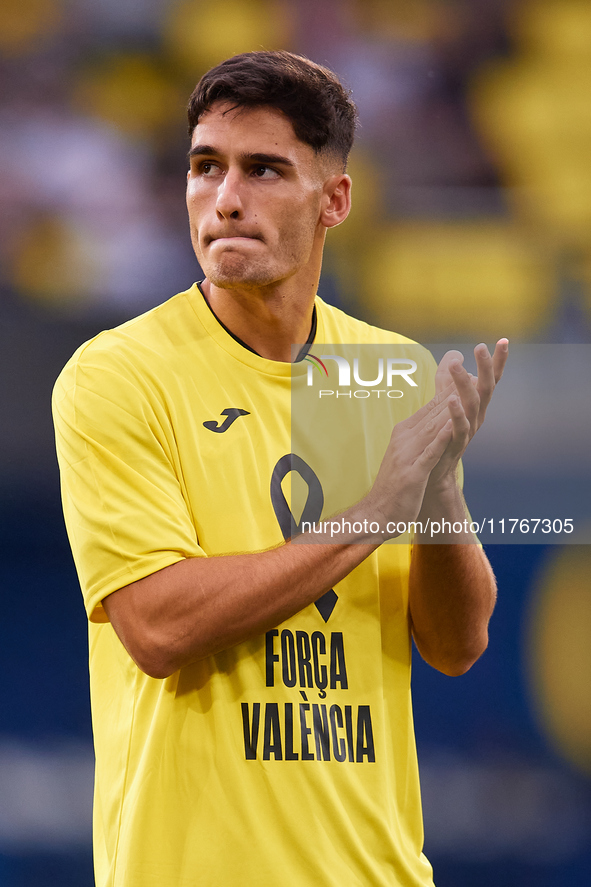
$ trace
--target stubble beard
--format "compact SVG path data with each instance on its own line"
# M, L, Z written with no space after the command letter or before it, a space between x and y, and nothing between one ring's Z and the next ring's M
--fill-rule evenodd
M227 254L210 266L206 273L207 278L213 285L222 289L255 288L271 285L281 278L268 267L259 262L254 261L243 256Z
M298 245L294 244L288 255L267 257L248 256L232 251L225 252L215 261L204 261L202 268L207 278L213 285L222 289L248 289L259 290L266 287L270 287L294 275L303 264L302 259Z

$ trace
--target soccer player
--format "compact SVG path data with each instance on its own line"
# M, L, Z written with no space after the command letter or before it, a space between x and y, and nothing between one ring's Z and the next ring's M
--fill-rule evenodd
M464 673L483 652L495 596L495 580L483 551L467 532L452 545L408 544L379 545L387 537L363 530L334 540L315 532L312 545L290 540L280 480L295 470L318 492L323 481L290 446L291 343L324 344L408 345L408 339L357 321L316 298L326 231L347 219L351 182L345 171L356 123L356 108L333 72L286 52L262 52L233 57L203 76L188 104L191 142L187 197L192 243L206 279L143 315L82 345L63 371L54 390L54 407L66 522L89 616L91 689L96 756L94 838L97 887L312 887L433 885L431 867L422 853L422 820L410 697L411 636L428 663L450 675ZM481 422L507 356L507 341L500 340L492 357L484 345L476 348L478 379L470 378L456 353L446 355L437 372L435 398L428 354L420 358L420 384L410 387L371 490L339 517L357 526L368 520L384 527L427 517L463 522L467 515L457 479L459 458Z

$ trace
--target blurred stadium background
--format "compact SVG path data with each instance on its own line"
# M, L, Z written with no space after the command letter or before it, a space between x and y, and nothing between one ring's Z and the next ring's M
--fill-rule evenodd
M183 201L186 164L185 102L200 74L223 57L245 50L287 48L332 66L352 88L363 122L350 168L355 187L351 220L330 234L321 295L353 313L426 342L490 340L505 334L517 343L591 343L591 2L583 0L2 0L0 7L0 523L2 616L0 626L0 887L88 887L92 882L90 839L92 759L87 687L85 619L61 518L49 407L50 388L62 365L81 341L164 300L198 278L199 270L191 251ZM581 887L591 871L591 555L587 546L492 546L489 552L501 585L489 652L465 678L448 680L417 661L414 676L417 736L422 769L428 855L434 863L437 887Z

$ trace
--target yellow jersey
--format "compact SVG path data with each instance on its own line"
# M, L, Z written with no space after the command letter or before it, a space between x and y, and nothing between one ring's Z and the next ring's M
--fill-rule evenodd
M150 678L134 664L109 623L101 602L107 594L185 558L258 551L280 544L285 536L271 488L292 452L291 403L292 365L263 358L245 348L218 323L196 285L153 310L82 345L64 369L54 389L54 409L65 518L89 619L91 695L96 757L94 821L95 870L97 887L366 887L433 887L431 867L422 853L423 831L410 690L411 641L408 613L409 545L384 545L335 586L336 599L323 614L314 603L266 634L185 667L163 681ZM317 330L313 353L322 356L322 343L403 344L410 340L362 323L317 299ZM432 396L433 361L425 351L419 375L403 401L391 401L404 419Z

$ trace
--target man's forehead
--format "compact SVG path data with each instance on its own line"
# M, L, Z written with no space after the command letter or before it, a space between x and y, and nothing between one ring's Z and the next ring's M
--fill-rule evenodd
M259 131L269 132L273 131L298 141L291 122L287 116L279 110L270 106L254 106L236 105L230 102L218 101L202 114L194 130L205 127L235 132L251 131L255 133Z

